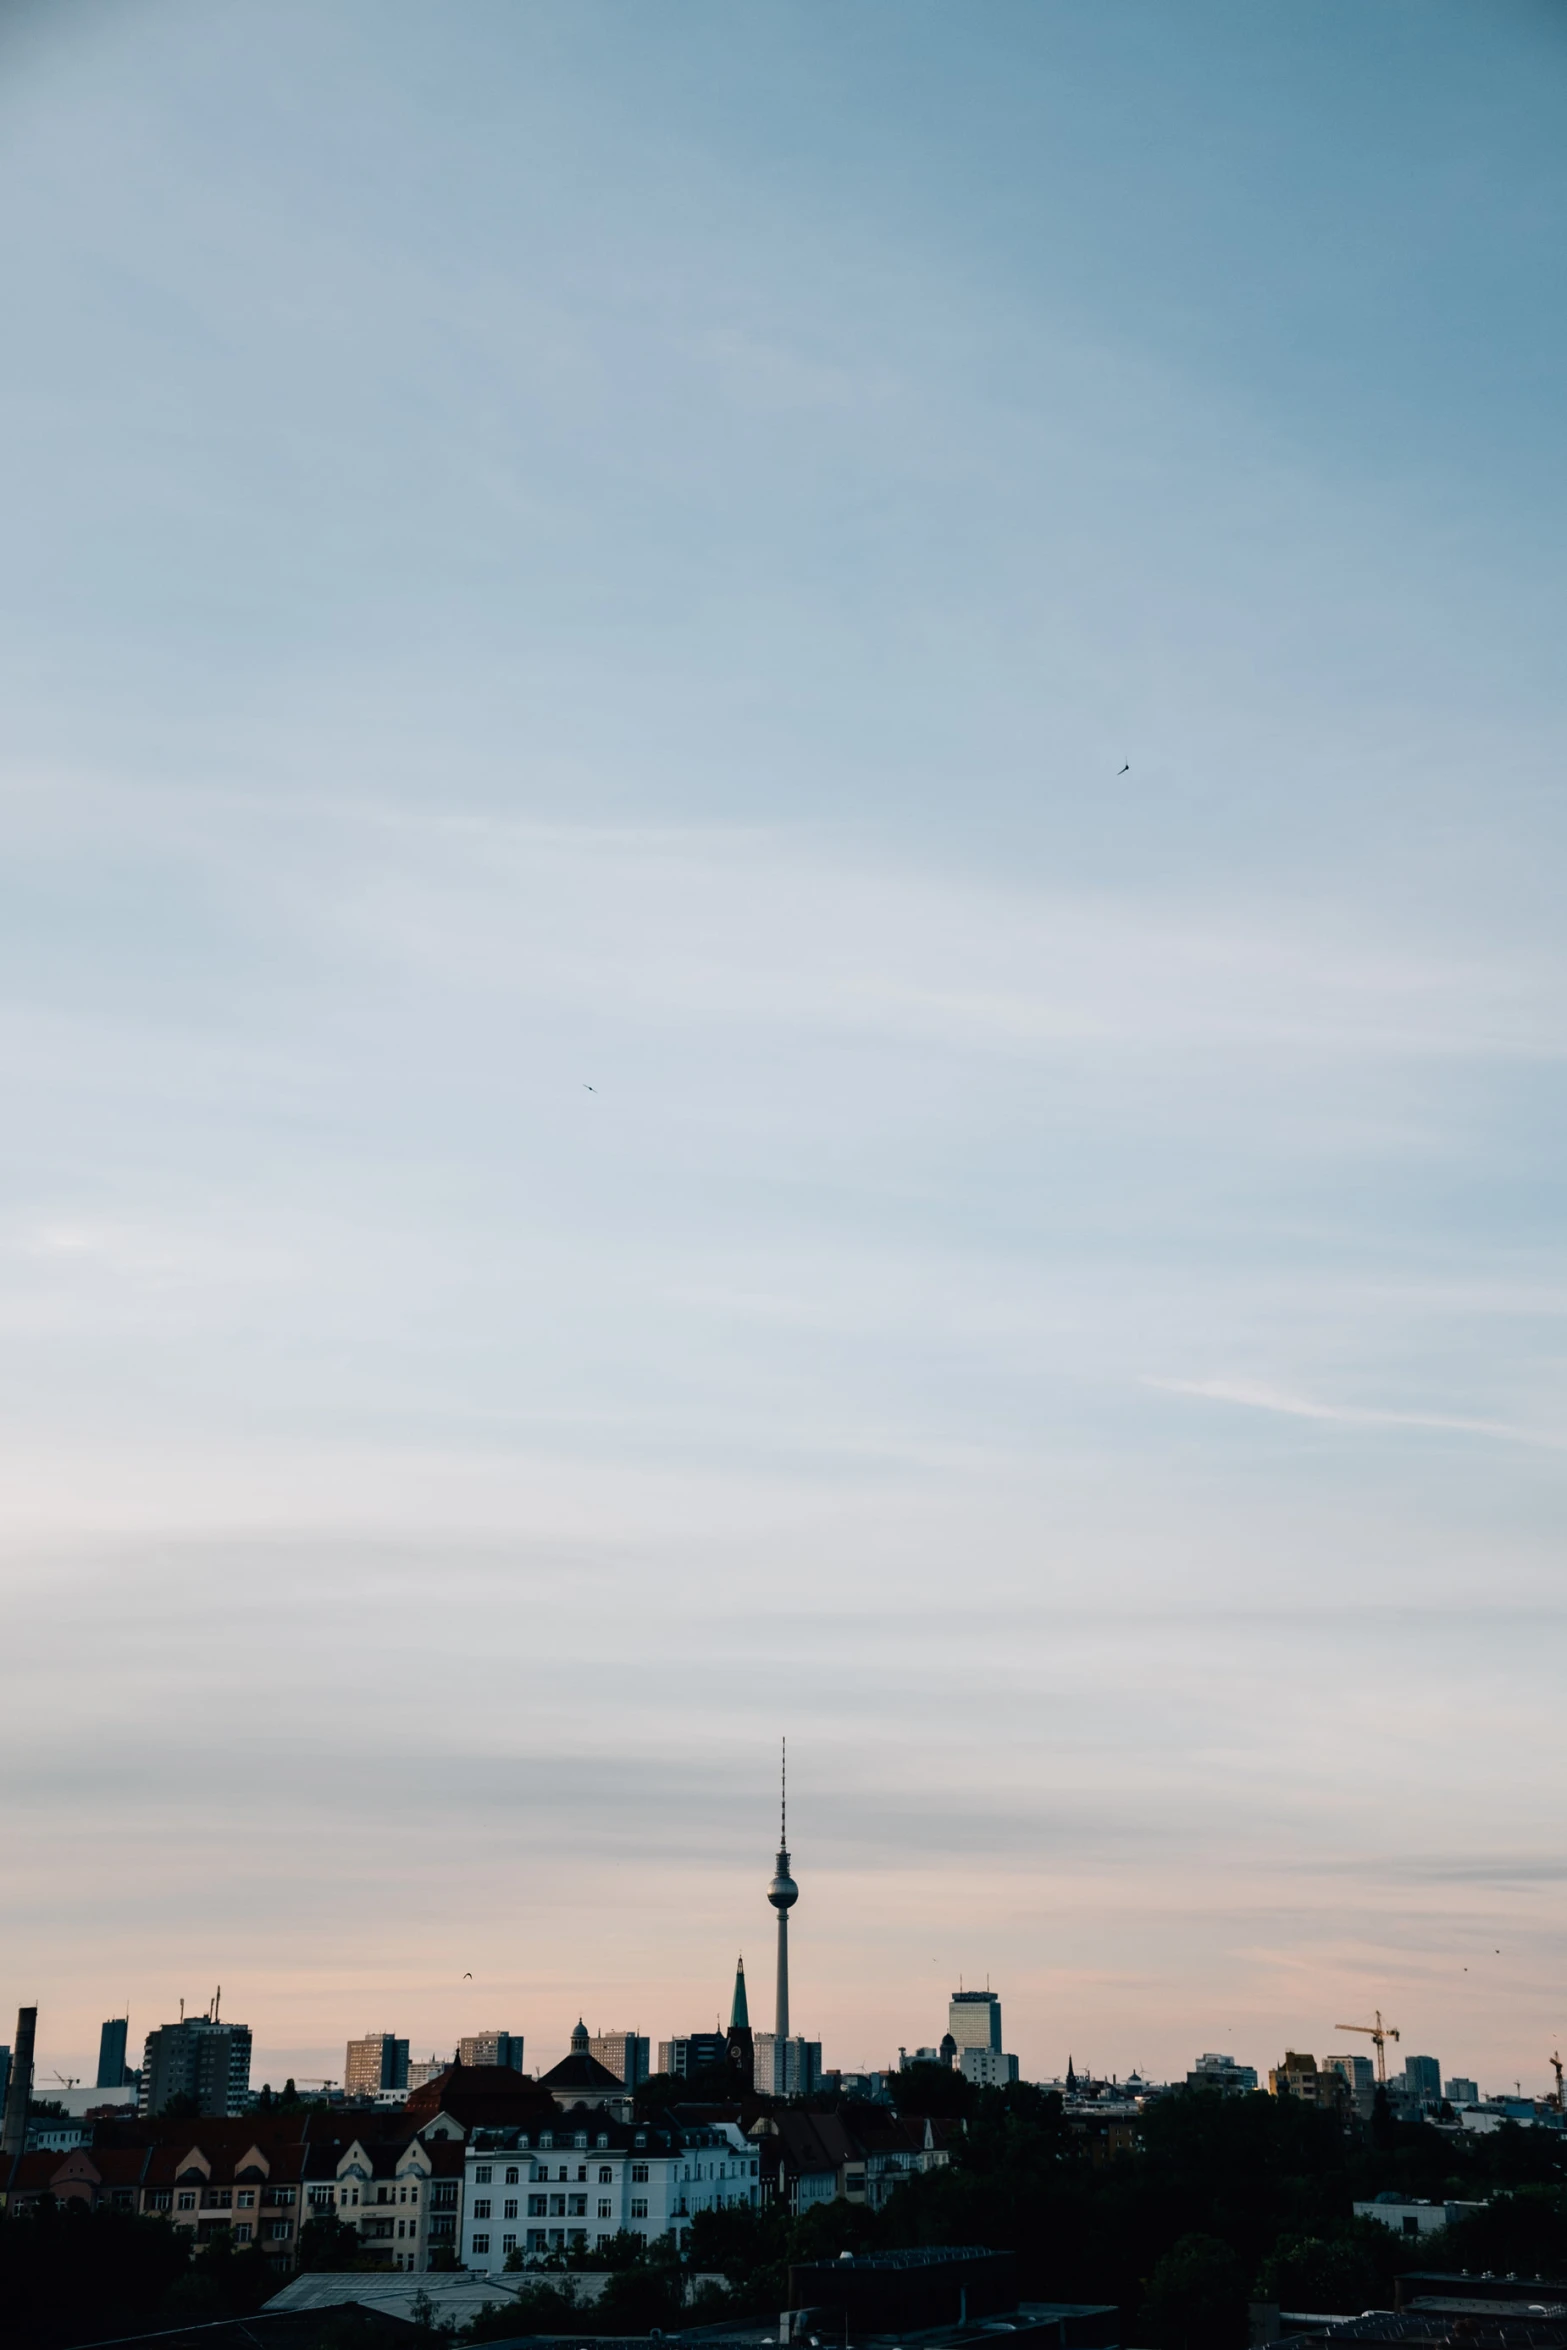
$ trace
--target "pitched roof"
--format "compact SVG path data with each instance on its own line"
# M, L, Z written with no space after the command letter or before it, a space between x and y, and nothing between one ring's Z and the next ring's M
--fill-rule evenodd
M606 2090L625 2095L625 2083L589 2053L577 2050L569 2055L539 2079L538 2088L553 2092L561 2089Z

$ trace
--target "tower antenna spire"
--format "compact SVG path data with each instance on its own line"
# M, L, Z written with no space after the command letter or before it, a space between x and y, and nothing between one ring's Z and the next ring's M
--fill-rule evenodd
M787 1740L785 1735L781 1741L781 1820L780 1843L781 1848L787 1849Z

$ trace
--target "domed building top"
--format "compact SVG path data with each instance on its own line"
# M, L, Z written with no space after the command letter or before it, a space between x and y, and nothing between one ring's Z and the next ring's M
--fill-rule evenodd
M570 2050L572 2054L587 2054L590 2048L590 2036L587 2031L583 2020L580 2018L570 2037Z

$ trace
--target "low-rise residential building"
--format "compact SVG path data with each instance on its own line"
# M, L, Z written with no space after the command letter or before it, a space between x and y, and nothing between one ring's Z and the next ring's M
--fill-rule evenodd
M871 2107L831 2113L797 2110L766 2115L753 2126L753 2136L773 2153L776 2161L765 2166L777 2196L796 2214L838 2199L879 2210L906 2177L948 2164L951 2145L962 2132L961 2122L900 2116Z
M502 2269L510 2256L540 2258L557 2251L603 2246L620 2232L683 2240L696 2211L759 2202L759 2155L735 2123L624 2122L597 2107L579 2106L560 2111L549 2128L475 2130L465 2146L461 2256L468 2267Z

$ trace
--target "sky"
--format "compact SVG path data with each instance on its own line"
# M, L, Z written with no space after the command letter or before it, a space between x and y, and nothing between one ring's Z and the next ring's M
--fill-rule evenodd
M740 1950L768 2020L779 1739L790 1739L794 2024L851 2067L939 2038L950 1989L991 1981L1024 2072L1180 2073L1208 2048L1263 2067L1383 2012L1448 2071L1544 2089L1563 2011L1567 1454L1567 951L1561 917L1567 548L1567 23L1548 5L1217 6L549 0L202 7L88 0L0 16L0 1558L6 1944L0 2011L37 2001L41 2078L89 2074L103 2015L146 2029L212 1997L256 2034L255 2079L340 2077L347 2036L393 2029L424 2056L501 2025L553 2062L576 2019L663 2036L711 2026Z

